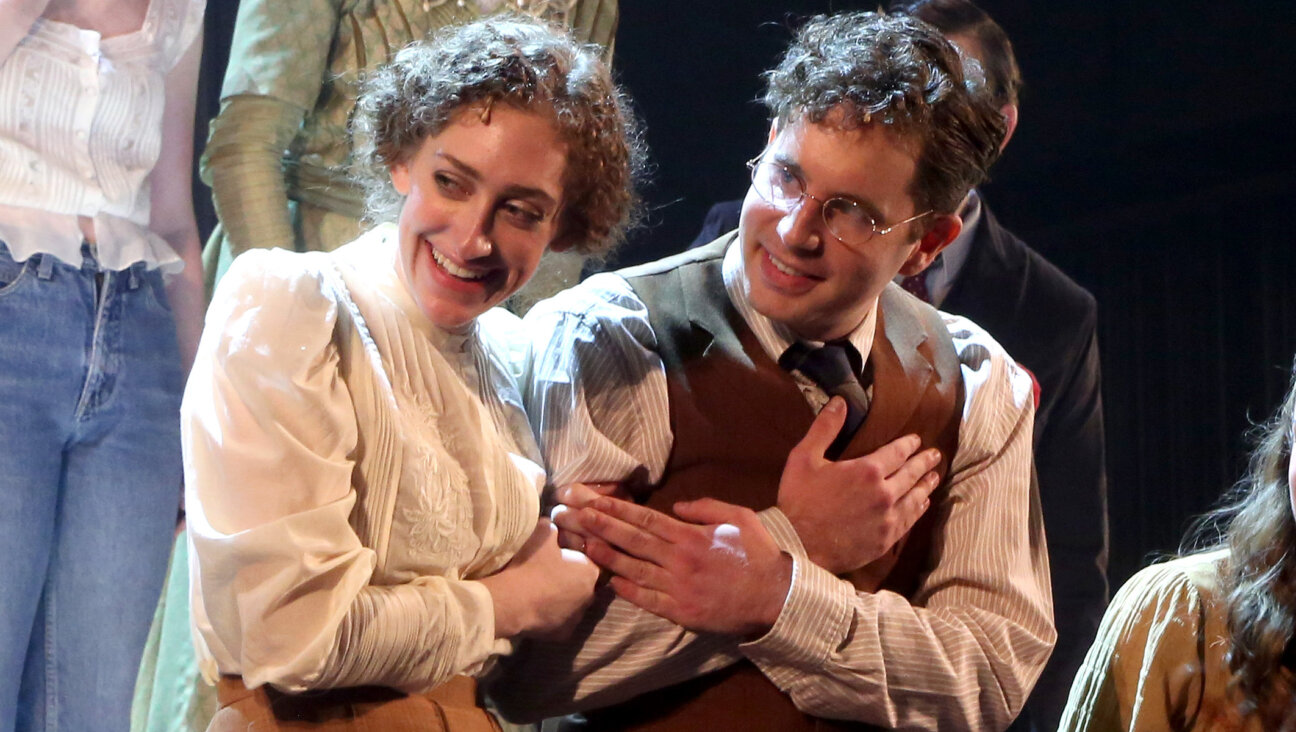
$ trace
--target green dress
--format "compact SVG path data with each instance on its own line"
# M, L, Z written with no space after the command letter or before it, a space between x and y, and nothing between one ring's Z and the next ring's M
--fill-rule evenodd
M200 170L212 188L220 223L203 250L208 293L234 257L252 247L298 250L331 250L357 237L362 230L363 194L346 177L352 154L347 128L362 73L389 60L399 48L448 24L469 21L487 13L510 10L543 17L571 27L578 38L601 45L610 57L618 18L617 0L297 0L293 3L241 0L222 95L221 114L214 120ZM183 532L176 541L167 581L140 667L131 723L133 732L170 732L204 730L216 709L215 689L201 679L194 654L189 622L187 541ZM570 258L549 263L548 289L556 289L575 276L580 264Z

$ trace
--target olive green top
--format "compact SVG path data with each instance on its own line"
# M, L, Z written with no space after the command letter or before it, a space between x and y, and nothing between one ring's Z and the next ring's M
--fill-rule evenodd
M1225 657L1229 647L1224 599L1220 570L1228 556L1225 550L1184 557L1145 568L1131 578L1116 595L1103 618L1097 637L1074 681L1059 732L1140 731L1176 732L1217 730L1262 732L1260 723L1255 717L1243 719L1227 689L1231 676Z

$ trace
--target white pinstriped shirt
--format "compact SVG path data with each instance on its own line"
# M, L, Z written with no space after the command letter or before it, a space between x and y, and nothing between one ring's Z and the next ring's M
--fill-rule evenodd
M724 666L746 657L806 713L906 729L985 730L1005 727L1020 708L1047 658L1055 637L1042 523L1030 487L1032 403L1030 379L983 330L964 318L944 316L960 357L966 393L958 450L951 463L949 500L941 504L934 567L911 598L886 591L862 592L809 561L791 525L776 507L760 514L765 525L795 563L792 584L779 619L765 636L745 644L729 637L692 633L606 594L576 633L583 645L533 642L520 650L492 691L506 713L526 717L545 716L614 703ZM538 306L525 318L534 352L524 396L555 482L619 480L637 473L658 481L672 449L665 376L645 307L622 277L602 274ZM727 293L772 360L790 343L787 331L749 307L739 247L731 247L723 265ZM850 337L866 358L876 319L871 314ZM827 398L814 384L802 382L802 391L817 409Z

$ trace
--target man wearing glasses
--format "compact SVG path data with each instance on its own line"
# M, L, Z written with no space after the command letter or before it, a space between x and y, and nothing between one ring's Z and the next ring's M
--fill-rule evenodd
M1093 296L1000 223L978 189L971 190L958 210L963 226L960 233L923 273L904 278L902 286L944 311L966 316L991 333L1019 364L1033 372L1039 386L1034 425L1034 455L1048 544L1058 640L1048 664L1013 730L1051 730L1057 727L1073 679L1096 632L1109 595L1106 576L1108 545L1103 420L1097 336L1097 307ZM891 4L891 11L914 16L934 26L983 69L987 90L1004 117L1008 128L1000 150L1006 146L1018 123L1018 92L1023 82L1012 44L1001 25L970 0L903 0ZM694 245L702 246L737 226L742 201L726 201L712 207Z
M738 230L698 250L615 274L599 275L537 307L526 317L535 350L527 387L528 408L564 507L555 517L569 539L614 576L570 642L529 642L507 663L492 692L510 716L532 718L580 709L595 729L828 729L857 723L919 729L1002 729L1020 709L1054 642L1047 563L1031 471L1032 382L985 332L966 319L946 319L890 282L897 274L919 273L961 229L956 206L994 161L1005 123L992 103L965 81L957 53L933 28L909 18L849 12L808 22L770 78L766 101L774 118L765 150L755 160ZM616 488L576 482L616 481Z

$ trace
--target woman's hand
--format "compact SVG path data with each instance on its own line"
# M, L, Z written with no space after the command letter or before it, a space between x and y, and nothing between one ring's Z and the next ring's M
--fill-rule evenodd
M590 501L600 496L606 496L628 501L634 500L625 484L620 482L602 482L598 483L573 483L554 490L554 497L556 504L549 511L550 518L558 529L557 541L560 547L585 552L585 539L589 536L579 525L579 520L573 517L571 512L587 506Z
M579 552L558 547L557 530L549 520L542 518L531 536L506 567L496 574L481 580L491 593L495 612L496 637L503 638L525 635L561 636L569 632L593 598L594 586L598 576L598 568Z

